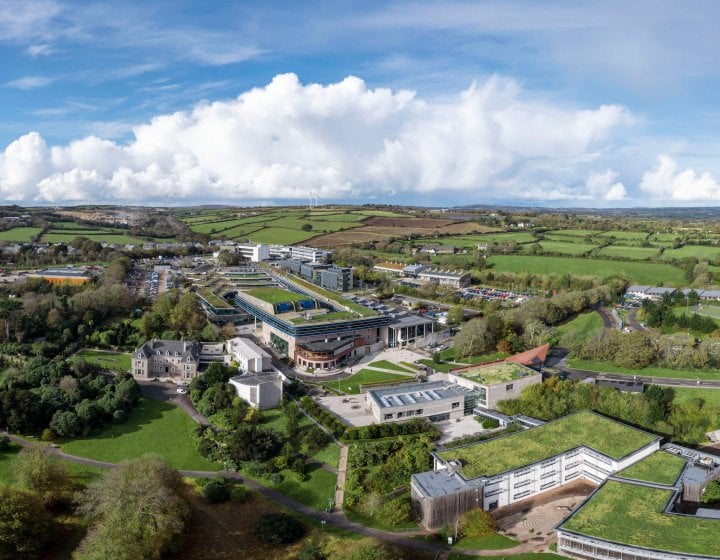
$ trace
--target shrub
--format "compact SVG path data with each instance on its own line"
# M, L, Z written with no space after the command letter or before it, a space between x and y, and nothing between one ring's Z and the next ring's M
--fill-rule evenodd
M482 420L481 424L484 429L494 429L499 427L499 420L490 418L486 418Z
M237 502L241 502L245 500L247 496L247 489L241 484L238 483L233 485L230 491L230 500Z
M0 436L0 452L9 450L12 446L11 441L7 436Z
M405 497L398 497L386 501L381 507L377 513L376 518L382 523L389 526L396 526L410 521L412 517L412 513L409 500Z
M494 533L496 528L495 520L491 514L481 508L477 508L462 515L459 526L461 534L469 538L480 538Z
M267 513L262 516L255 525L254 534L261 542L272 544L285 544L293 542L305 535L305 528L296 518L284 513Z
M211 503L221 503L225 502L230 498L230 494L226 487L224 479L216 478L207 482L203 488L203 496Z

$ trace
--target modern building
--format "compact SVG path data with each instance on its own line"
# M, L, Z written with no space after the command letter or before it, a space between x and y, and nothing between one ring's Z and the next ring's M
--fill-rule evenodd
M268 245L262 244L252 244L248 243L244 244L242 243L235 246L235 252L239 254L244 258L252 262L260 262L269 260L270 257Z
M469 272L463 271L446 270L435 268L426 268L418 273L417 278L422 282L436 282L440 285L444 286L448 286L459 289L471 286L471 276Z
M373 416L379 423L404 421L416 418L426 418L432 422L458 419L464 417L464 410L465 392L456 386L446 382L434 382L414 384L367 390Z
M373 269L382 272L387 273L398 276L402 275L406 265L402 263L384 262L373 265Z
M272 370L272 362L271 355L256 344L252 340L245 338L237 337L226 341L226 349L228 360L232 362L236 362L241 371L251 373L257 373Z
M62 284L64 283L76 285L84 284L90 281L92 277L86 269L64 268L49 268L33 273L29 273L24 276L28 278L41 278L52 284Z
M229 379L229 383L234 387L238 396L247 402L252 406L260 410L264 410L277 407L281 405L283 396L283 376L277 372L267 372L255 374L235 376Z
M290 246L290 256L292 259L312 262L317 263L327 262L332 260L332 251L303 246Z
M325 289L342 292L353 289L353 272L351 267L338 267L332 264L317 262L308 262L295 259L287 259L278 262L278 266L304 278Z
M558 553L583 560L603 559L662 560L682 560L720 558L720 511L698 507L703 492L709 481L720 477L720 457L668 443L663 448L632 466L613 475L598 488L577 508L556 527Z
M505 362L501 362L478 366L470 366L466 368L451 371L448 375L448 380L460 386L476 391L478 396L477 405L485 409L495 409L499 401L519 398L523 390L527 387L542 382L542 374L521 364Z
M355 353L365 344L365 340L361 337L353 337L355 336L331 338L315 341L299 342L296 347L295 360L298 365L308 368L324 370L333 369L339 367L345 363L347 359Z
M152 339L133 352L132 359L131 373L135 378L145 380L158 378L169 379L173 381L183 382L190 381L198 375L198 367L200 363L201 345L198 341L185 341Z
M433 332L434 326L434 322L432 318L403 311L395 311L388 314L392 319L388 326L388 339L387 346L391 348L400 347L406 347L413 344L420 339L424 338Z
M411 477L411 498L424 526L429 529L436 529L453 522L465 512L478 507L489 510L507 506L557 488L577 479L584 479L598 485L614 473L636 463L659 449L662 438L589 411L583 411L527 430L468 445L433 453L434 471L416 474Z

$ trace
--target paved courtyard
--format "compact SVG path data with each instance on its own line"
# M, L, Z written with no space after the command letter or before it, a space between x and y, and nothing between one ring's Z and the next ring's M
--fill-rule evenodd
M315 398L317 402L328 409L331 413L351 426L366 426L375 423L375 419L370 410L370 404L366 393L362 394L339 396L324 396Z

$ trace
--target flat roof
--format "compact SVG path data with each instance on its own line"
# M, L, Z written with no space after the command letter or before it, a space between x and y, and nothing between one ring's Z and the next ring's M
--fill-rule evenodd
M238 352L247 358L253 359L254 358L270 358L271 355L251 340L239 337L237 337L230 340L232 346L236 348Z
M76 269L50 268L48 269L41 270L34 274L41 276L51 276L75 278L85 278L89 277L89 273L85 270Z
M627 482L608 480L577 510L557 528L572 532L621 544L668 552L714 556L720 555L720 520L662 512L675 492L671 489L665 489Z
M621 478L643 481L670 486L674 486L686 465L686 461L681 457L662 451L657 451L649 456L619 472L614 476Z
M618 459L630 454L662 438L589 411L582 411L524 431L465 446L438 452L437 456L444 460L459 460L462 465L461 473L467 479L483 476L492 476L544 460L578 447L585 446L611 458Z
M441 381L439 382L421 383L409 385L404 385L382 389L370 389L368 392L370 396L380 408L387 409L412 405L420 405L463 396L465 392L456 386Z
M463 478L456 473L451 473L446 469L438 471L431 471L413 474L412 479L422 490L424 496L435 497L454 494L460 491L466 490L473 485L469 485Z
M276 372L267 372L266 373L262 373L246 375L242 375L231 377L229 381L236 384L251 386L257 386L266 383L275 382L282 379Z
M398 271L402 271L407 266L403 263L382 262L375 265L374 264L374 268L384 268Z
M262 288L254 288L244 292L251 296L271 304L309 300L313 299L311 296L294 292L286 289L270 287L266 287Z
M451 374L468 379L479 384L491 386L534 375L540 375L539 373L521 364L509 362L502 362L493 364L485 365L459 370L453 370Z

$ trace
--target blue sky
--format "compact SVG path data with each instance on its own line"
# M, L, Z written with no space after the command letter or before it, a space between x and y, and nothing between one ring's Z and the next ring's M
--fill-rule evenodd
M27 204L121 203L158 204L304 202L312 189L325 201L435 204L510 203L565 206L714 205L720 198L717 130L720 118L716 101L720 70L717 3L521 1L427 2L191 2L73 2L57 0L0 0L0 201Z

